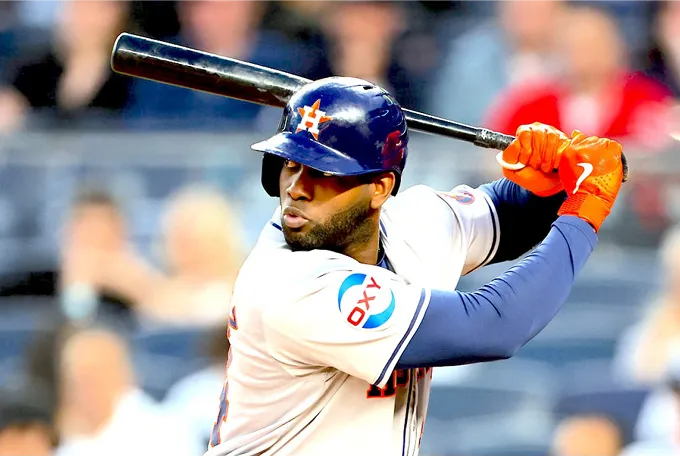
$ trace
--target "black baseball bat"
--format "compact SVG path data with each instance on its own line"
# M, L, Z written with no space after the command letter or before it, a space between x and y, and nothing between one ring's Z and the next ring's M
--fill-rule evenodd
M122 33L114 44L111 59L111 66L114 72L164 83L273 107L284 107L291 96L311 80L281 71L242 61L128 33ZM475 127L403 108L409 129L449 137L468 142L480 147L502 150L506 149L515 137L483 128ZM627 160L622 156L625 182L628 176Z

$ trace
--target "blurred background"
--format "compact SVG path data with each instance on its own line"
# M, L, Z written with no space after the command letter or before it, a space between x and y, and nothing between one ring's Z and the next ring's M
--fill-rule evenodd
M334 75L361 77L386 86L405 107L513 134L519 125L538 121L623 142L632 173L601 233L599 246L581 274L566 306L548 328L509 361L434 370L434 384L421 455L680 455L680 80L680 2L632 1L431 2L211 1L61 1L0 1L0 455L75 455L135 453L202 455L217 413L227 347L225 329L232 284L240 265L278 203L259 187L260 157L248 147L275 132L281 111L114 74L108 64L113 41L120 32L128 31L292 72L313 79ZM403 186L424 183L445 191L462 182L474 186L501 177L493 153L457 141L413 132ZM462 279L461 289L473 290L509 267L504 264L489 267Z

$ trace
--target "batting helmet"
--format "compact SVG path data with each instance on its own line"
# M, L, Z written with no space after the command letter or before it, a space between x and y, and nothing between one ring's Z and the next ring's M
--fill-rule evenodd
M263 152L262 185L270 196L279 196L279 174L284 160L291 160L324 173L339 176L367 175L391 171L396 174L396 182L392 194L396 195L406 160L408 137L405 117L400 106L387 91L365 80L345 77L330 77L307 84L292 96L285 108L277 133L267 140L253 145L252 149Z

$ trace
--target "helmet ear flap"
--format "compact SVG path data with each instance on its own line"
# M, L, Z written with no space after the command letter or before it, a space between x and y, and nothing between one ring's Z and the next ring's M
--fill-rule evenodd
M282 166L283 168L284 159L272 154L265 153L263 156L261 178L261 183L267 194L273 197L280 197L279 186L279 182Z

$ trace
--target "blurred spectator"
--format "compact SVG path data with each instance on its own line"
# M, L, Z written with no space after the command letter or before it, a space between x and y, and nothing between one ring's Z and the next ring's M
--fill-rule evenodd
M650 415L647 419L659 419L665 422L667 433L658 435L639 436L639 440L626 447L621 454L625 456L676 455L680 455L680 359L676 356L659 388L656 396L657 400L663 399L664 403L658 403L653 411L654 417Z
M69 127L74 122L91 122L96 112L105 112L111 116L126 105L130 78L113 73L110 67L110 58L112 46L116 37L123 29L129 14L127 1L103 1L69 0L62 3L59 19L51 49L37 60L22 64L10 79L10 84L0 92L0 131L10 131L21 126L27 113L31 110L35 113L45 114L45 119L48 123L63 121Z
M676 414L672 392L662 384L673 365L673 361L680 353L680 227L676 227L667 233L659 249L663 282L658 298L645 309L646 313L641 321L626 331L620 338L615 359L616 375L623 380L652 387L662 386L656 390L646 399L637 422L635 434L637 439L645 441L667 439L680 430L680 415Z
M648 306L647 312L642 321L633 328L629 329L621 341L617 356L618 371L624 376L638 383L652 385L660 381L668 369L674 351L680 348L680 227L676 227L667 233L659 249L661 260L661 267L664 281L659 296L655 302Z
M399 103L406 107L422 110L424 103L424 88L430 75L438 64L439 51L433 36L432 23L425 25L420 24L432 19L414 2L372 1L350 1L328 2L324 9L317 14L329 44L328 54L334 75L362 78L384 87L393 94Z
M106 317L114 316L119 319L129 315L129 303L115 291L107 290L99 280L107 267L107 258L127 247L128 235L124 214L114 196L104 189L94 186L82 186L75 198L65 225L61 250L60 283L59 291L61 307L66 318L77 324L91 322L99 313Z
M587 7L573 7L564 19L565 26L560 26L560 42L565 68L559 78L548 78L543 83L533 82L514 86L500 96L488 113L487 127L509 134L514 134L519 126L537 121L552 125L568 133L577 129L588 135L602 136L619 140L629 145L642 146L646 148L666 146L670 140L667 122L671 111L671 94L665 87L641 74L629 72L625 45L615 22L602 11Z
M281 34L259 29L266 2L238 0L232 1L201 0L195 1L178 2L177 5L182 34L173 40L183 45L213 53L306 76L314 73L317 62L314 55L308 53L306 49L288 40ZM223 128L240 129L257 125L258 115L270 116L275 126L280 116L280 110L268 107L150 81L134 80L132 103L126 114L131 128L175 128L208 129Z
M565 31L563 16L565 7L564 2L556 0L534 1L509 0L497 2L498 17L482 23L470 31L465 33L451 43L451 47L447 50L437 79L431 86L428 111L435 115L474 125L480 125L487 109L498 94L511 84L528 83L554 75L557 70L555 42L559 34Z
M52 323L50 330L38 332L29 344L24 356L26 368L25 376L43 386L45 398L44 402L53 414L57 410L60 396L59 371L63 343L75 329L61 316L48 311L44 320Z
M646 54L643 64L646 74L660 82L670 89L676 99L680 99L680 2L674 1L654 2L659 7L653 21L652 32L652 43Z
M283 2L279 1L267 2L267 7L262 19L261 27L265 30L285 35L288 40L296 43L296 45L304 47L310 58L316 63L305 77L314 80L332 76L327 48L328 48L327 37L323 34L322 18L330 3L322 0L288 0Z
M207 188L190 187L182 190L171 199L163 221L164 248L168 273L158 271L128 247L108 254L105 263L106 267L97 281L104 289L123 296L132 302L140 316L155 322L170 325L185 326L189 325L224 326L227 320L233 282L244 258L242 236L237 216L226 199L217 191Z
M54 448L58 441L53 424L53 416L49 401L44 398L39 384L26 383L19 390L3 388L0 392L0 455L7 456L45 456L54 455Z
M206 450L210 438L210 434L216 420L220 394L224 384L225 376L225 368L229 347L229 343L225 336L224 328L218 328L206 344L206 354L213 363L208 366L179 380L167 393L163 403L168 412L181 421L184 429L190 431L192 437L195 437L197 450L195 455L202 454Z
M141 34L157 39L164 40L178 35L180 31L180 26L177 11L177 2L173 0L131 0L131 13L134 23L138 27Z
M109 330L81 330L66 341L61 359L61 378L62 394L59 423L62 442L57 451L59 455L70 455L74 456L142 454L165 455L191 455L192 449L187 433L150 398L136 384L127 346L119 336Z
M555 434L551 455L562 456L618 456L622 446L622 434L618 425L608 417L593 415L584 415L567 418L559 424Z

